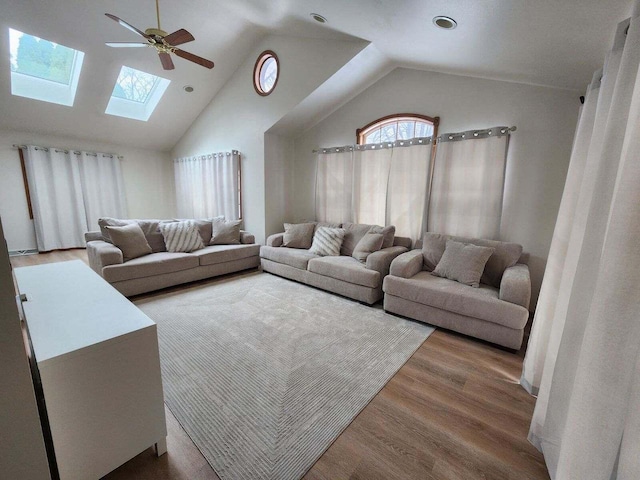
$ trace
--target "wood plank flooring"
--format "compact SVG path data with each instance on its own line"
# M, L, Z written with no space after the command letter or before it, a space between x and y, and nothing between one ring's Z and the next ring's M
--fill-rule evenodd
M440 329L434 332L307 473L304 480L413 480L528 480L549 479L542 456L526 439L535 401L518 384L525 349L515 353L460 335ZM104 478L109 480L132 479L218 480L217 476L167 408L168 454L158 458L148 449ZM87 262L85 250L69 250L36 255L12 257L11 262L14 267L77 259Z

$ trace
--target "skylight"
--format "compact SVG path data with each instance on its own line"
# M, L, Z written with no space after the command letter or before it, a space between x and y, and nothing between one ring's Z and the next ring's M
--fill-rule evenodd
M162 97L170 82L169 80L125 66L123 66L117 79L105 113L144 121L148 120Z
M10 46L11 92L14 95L69 106L73 105L83 61L85 53L9 28Z

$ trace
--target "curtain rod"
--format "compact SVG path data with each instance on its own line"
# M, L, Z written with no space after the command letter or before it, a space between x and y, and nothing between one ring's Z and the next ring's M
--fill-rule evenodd
M92 152L83 152L74 150L60 149L54 148L54 151L60 153L73 153L77 155L84 153L90 156L98 156L98 153ZM121 160L125 157L118 155L101 153L99 154L103 156L109 158L117 158ZM23 145L13 144L11 148L18 149L26 149L28 145ZM49 151L49 147L34 146L35 150Z
M176 158L173 160L174 162L187 161L194 159L214 158L219 156L240 155L240 152L237 150L231 150L231 152L221 152L198 155L194 155L185 157Z
M347 151L360 150L379 149L424 144L437 143L449 141L478 138L486 138L492 135L497 136L508 134L517 130L516 126L507 127L503 126L479 130L472 130L464 132L446 133L439 135L435 141L430 137L415 138L406 140L397 140L394 142L385 142L377 144L361 145L349 145L337 147L331 147L311 150L314 154L319 153L342 152Z

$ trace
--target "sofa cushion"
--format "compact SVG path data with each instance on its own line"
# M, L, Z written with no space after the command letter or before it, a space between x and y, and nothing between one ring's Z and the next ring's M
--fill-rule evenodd
M364 235L353 250L352 257L363 263L366 262L368 256L372 253L378 251L382 248L384 237L382 233L373 233L370 231Z
M260 245L250 244L244 245L216 245L208 246L202 249L192 252L191 254L199 259L199 263L201 266L210 265L232 261L259 255L260 249Z
M528 313L526 309L518 305L500 300L498 289L488 285L481 284L479 288L471 288L455 281L434 276L430 272L421 271L413 277L408 279L399 277L389 276L385 277L384 286L385 293L407 300L463 315L480 319L515 329L523 329L528 319Z
M381 248L388 248L394 246L394 242L396 227L392 225L383 227L382 226L374 225L370 230L371 233L379 233L383 234L383 243Z
M351 256L355 247L365 234L371 230L372 225L363 224L343 223L342 227L345 231L345 235L340 254L344 256Z
M303 249L308 249L311 247L315 229L315 223L302 223L296 224L284 223L285 230L283 240L283 246L285 247Z
M309 252L321 256L339 256L345 232L343 228L320 227L315 232L313 238L313 242Z
M112 265L104 267L102 272L104 279L111 283L126 280L149 277L162 274L170 273L195 268L199 266L199 262L197 257L191 254L185 253L180 253L158 252L134 259L119 265Z
M485 247L448 240L445 251L432 273L434 275L447 278L475 288L479 288L479 283L487 261L494 251L492 247Z
M381 277L379 272L367 269L361 262L352 257L339 256L337 257L324 257L313 259L308 262L308 271L354 284L372 288L376 288L380 286L381 282Z
M212 224L212 234L210 240L209 245L233 245L240 244L241 228L242 220L238 220L226 221L223 216L222 218L213 219Z
M204 246L198 227L193 219L179 222L163 223L159 225L160 230L165 240L165 243L168 251L173 253L182 252L191 252L205 247Z
M158 227L160 223L166 222L170 222L171 220L166 221L162 220L152 219L139 220L133 219L119 219L108 217L101 217L98 221L104 242L113 243L107 230L106 231L106 226L122 226L134 223L137 223L141 228L149 245L154 253L166 251L166 247L163 236Z
M423 243L422 248L424 259L425 270L432 271L440 260L446 248L446 241L450 239L458 242L494 248L494 252L487 262L480 282L499 288L501 279L505 269L516 264L522 254L523 247L515 243L492 240L452 236L426 232L423 238Z
M107 226L105 227L114 245L118 247L122 252L123 260L126 261L150 254L152 250L148 243L140 226L136 222L131 224L120 226Z
M320 258L319 256L311 253L307 250L282 247L261 246L260 251L260 257L279 263L303 270L307 270L307 265L310 259Z

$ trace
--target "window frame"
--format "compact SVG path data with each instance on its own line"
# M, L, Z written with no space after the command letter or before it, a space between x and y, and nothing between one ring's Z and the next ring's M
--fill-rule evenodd
M279 58L275 52L271 50L265 50L258 56L254 66L253 77L253 85L257 94L261 96L268 96L274 91L278 83L281 73ZM274 83L269 91L264 91L260 82L260 76L262 68L266 62L266 61L271 58L275 59L277 69Z
M440 117L430 117L425 115L412 113L397 113L395 114L387 115L377 119L356 130L356 145L364 145L364 138L368 131L373 129L373 127L380 127L407 119L429 123L433 125L433 131L432 138L437 139Z

